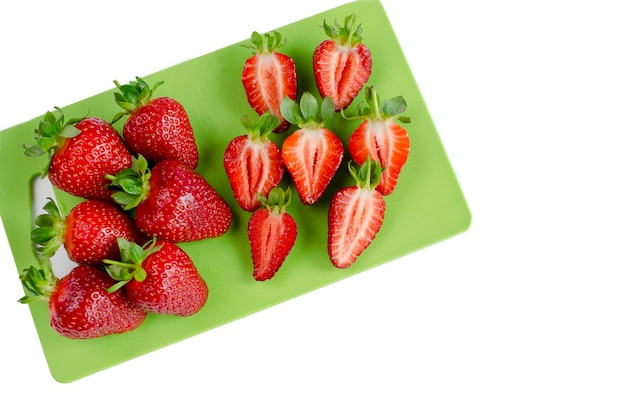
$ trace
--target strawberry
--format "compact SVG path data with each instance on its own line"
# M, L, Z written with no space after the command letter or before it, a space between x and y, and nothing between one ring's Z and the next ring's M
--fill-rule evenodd
M292 178L302 203L309 205L318 201L335 174L342 160L344 153L343 143L332 131L323 125L334 115L334 104L329 97L323 98L321 106L312 94L305 92L302 96L299 104L286 97L281 104L281 110L285 118L299 127L295 132L285 139L282 146L281 153L283 161Z
M331 262L336 268L346 268L353 264L361 253L367 248L382 226L386 207L386 203L381 193L375 188L379 179L381 169L379 163L368 159L358 170L353 165L349 163L349 171L356 181L356 185L343 188L336 193L331 200L328 217L328 251Z
M284 172L284 166L281 156L280 148L268 138L269 133L278 125L278 118L266 112L254 125L247 116L243 116L241 121L248 131L247 135L242 135L235 138L229 143L225 151L224 158L225 170L236 200L242 209L252 212L261 205L257 194L267 197L271 189L277 186L282 179Z
M133 153L141 154L153 163L167 159L176 159L193 169L197 167L199 159L198 150L193 130L187 112L181 103L170 97L151 98L154 92L163 82L157 82L152 88L142 79L136 76L136 81L132 81L128 84L120 85L118 81L113 81L120 91L114 93L116 103L125 111L116 114L112 122L116 122L125 115L130 115L123 126L123 136L127 145Z
M325 40L316 47L313 56L314 75L319 92L322 97L330 96L336 105L336 111L347 108L370 77L372 69L372 61L370 49L363 43L361 34L362 30L361 25L355 26L356 13L346 17L343 26L337 24L330 26L324 21L323 25L324 31L330 39Z
M131 155L118 133L110 124L99 118L70 119L66 123L63 111L56 106L58 117L53 112L47 112L41 120L36 130L35 145L24 146L26 156L37 157L47 153L50 159L43 170L42 176L47 176L52 184L57 188L72 195L85 198L104 199L109 199L112 193L106 186L108 182L104 174L114 174L131 165Z
M102 269L87 265L79 265L74 268L65 276L59 279L52 273L49 262L45 258L40 269L32 266L24 271L20 278L27 294L18 301L25 304L37 301L47 301L51 327L62 336L74 339L89 339L132 331L143 323L147 315L145 311L131 304L123 292L110 292L106 290L116 282Z
M113 195L113 199L125 210L133 209L137 228L146 235L172 242L186 242L221 236L229 229L232 219L232 213L226 202L202 176L185 164L175 159L162 160L149 170L147 160L139 154L138 158L133 158L133 165L114 176L106 176L111 182L111 187L118 190Z
M259 196L263 207L255 211L249 219L247 232L250 244L253 263L253 277L258 281L264 281L272 278L280 268L295 243L297 232L296 221L285 211L290 201L290 190L284 191L279 187L275 187L270 192L268 197Z
M248 102L255 111L260 115L268 111L279 118L279 125L275 128L275 132L283 132L289 128L290 123L281 116L280 103L286 96L293 100L297 97L297 78L296 67L293 59L284 54L277 52L278 48L282 47L285 43L279 32L274 31L263 35L253 31L251 38L251 45L243 45L253 50L253 55L246 60L242 74L242 81Z
M382 172L377 189L384 195L390 195L395 188L402 168L407 161L410 149L410 141L407 131L399 125L397 121L407 123L411 121L409 117L399 116L407 107L405 100L399 96L381 102L379 97L374 87L366 87L365 92L365 101L369 106L359 106L359 115L352 118L359 118L364 119L350 137L348 141L348 150L354 161L358 164L363 164L368 157L381 163Z
M133 220L115 204L107 201L92 199L82 201L72 208L66 218L62 216L55 202L51 199L42 207L47 213L40 214L35 220L36 227L31 233L31 238L35 247L40 254L50 257L63 245L70 260L78 263L92 265L100 265L104 259L119 259L119 252L116 239L120 237L138 242L144 241L145 237L138 231Z
M145 311L160 314L187 316L197 313L207 302L209 292L206 282L199 274L193 262L183 249L173 243L155 240L146 243L143 247L120 238L118 242L122 261L105 260L106 269L110 276L119 282L110 288L109 291L117 291L122 287L130 302Z

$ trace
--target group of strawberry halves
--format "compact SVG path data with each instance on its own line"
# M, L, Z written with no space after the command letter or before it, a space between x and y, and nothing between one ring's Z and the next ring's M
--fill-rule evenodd
M26 156L49 156L42 174L59 190L83 199L64 216L53 199L46 203L31 233L32 245L40 266L27 268L20 277L26 293L19 302L46 301L52 327L65 338L86 339L131 331L141 325L149 313L188 316L199 312L208 300L209 289L187 253L176 244L221 236L229 229L234 215L226 202L196 169L199 161L198 149L188 116L182 104L170 97L152 97L160 82L151 87L139 77L125 85L115 82L114 101L123 109L111 122L95 117L66 120L61 108L45 114L36 131L35 145L24 145ZM346 119L344 111L362 89L366 99L351 119L363 119L347 142L352 161L347 167L357 184L339 190L331 199L328 215L328 252L334 267L348 268L376 236L382 224L386 205L383 197L394 190L399 174L409 155L409 136L397 121L408 122L409 118L398 115L407 108L402 96L381 102L374 87L365 87L372 70L371 52L362 42L361 29L351 14L342 25L322 25L329 38L318 45L313 54L313 68L321 102L305 91L296 103L298 88L295 62L276 50L285 44L278 32L251 35L253 54L245 63L241 79L250 105L260 115L257 121L241 117L247 133L232 140L224 152L224 166L238 206L251 213L247 228L252 257L254 279L261 281L273 278L294 246L298 226L286 211L291 199L291 191L280 187L286 168L302 203L310 206L319 200L333 178L344 157L344 144L325 124L338 112ZM62 246L76 266L62 279L54 275L50 259ZM284 133L293 125L298 127L279 146L269 139L270 133ZM121 135L111 125L127 115Z
M266 280L274 276L285 260L296 240L297 228L295 221L285 210L290 200L290 188L284 190L279 186L286 168L303 205L313 205L321 198L344 159L344 143L326 125L338 111L344 119L360 119L361 123L348 139L348 150L352 159L347 168L355 181L354 185L341 189L332 196L328 213L328 254L333 265L338 268L348 268L369 245L382 226L386 205L383 197L392 193L409 154L410 144L407 132L397 122L410 122L410 118L399 115L406 109L406 101L400 96L382 102L373 86L365 86L372 72L372 57L369 48L363 42L361 25L356 24L356 13L346 17L342 25L322 23L324 31L329 38L318 45L313 52L313 71L321 102L307 90L298 98L298 89L296 65L293 59L276 50L285 44L280 33L275 31L264 35L254 32L251 39L252 56L245 62L242 79L248 102L260 117L255 123L245 116L241 119L248 133L232 140L224 153L225 169L237 202L242 209L253 212L248 225L255 279ZM344 113L362 89L365 101L358 106L356 115L349 117ZM281 147L269 139L269 134L286 132L293 124L297 128L284 139Z

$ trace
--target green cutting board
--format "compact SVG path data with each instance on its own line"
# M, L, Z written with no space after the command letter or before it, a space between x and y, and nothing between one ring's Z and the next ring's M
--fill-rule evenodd
M249 215L237 206L228 183L222 160L224 150L231 139L246 132L238 120L243 113L256 117L247 102L241 81L242 67L252 51L241 46L249 40L218 50L150 75L140 74L150 85L160 80L166 82L156 91L159 96L170 96L180 101L188 111L200 152L199 171L229 203L234 213L232 227L223 237L179 245L191 256L210 289L209 301L200 312L190 317L150 315L142 326L133 332L91 340L72 340L59 336L50 326L46 303L29 305L51 374L58 382L69 382L96 372L335 282L460 233L469 227L471 215L454 173L413 76L382 5L376 0L352 2L277 29L288 41L280 51L294 58L298 71L299 94L307 90L318 96L312 70L312 52L326 37L321 27L322 22L342 22L347 15L357 12L357 21L362 24L364 42L370 47L373 59L373 71L368 85L374 85L383 99L402 95L409 105L405 114L413 121L404 125L411 137L411 152L394 193L386 197L387 209L382 229L372 243L350 268L341 270L332 266L326 249L327 211L332 193L341 187L352 183L347 168L348 156L321 201L313 206L303 206L295 196L288 209L298 224L298 237L290 255L274 278L263 283L252 279L252 266L246 228ZM27 158L21 145L34 142L32 134L41 116L0 132L0 165L4 173L0 177L0 212L18 272L35 263L29 239L32 222L32 204L31 183L41 170L46 158ZM67 119L88 114L109 120L120 110L114 102L112 89L63 108ZM337 113L328 126L345 142L359 122L345 120ZM66 213L79 199L57 191L55 196ZM3 273L6 284L20 284L17 273ZM293 128L289 132L271 136L280 145ZM346 112L353 115L354 106L364 98L360 95Z

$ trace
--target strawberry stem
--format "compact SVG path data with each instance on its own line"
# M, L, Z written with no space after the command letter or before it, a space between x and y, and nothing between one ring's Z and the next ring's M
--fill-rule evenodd
M281 214L285 212L287 207L291 201L291 190L288 186L286 190L284 190L278 186L271 189L267 197L266 197L259 193L256 194L262 206L267 209L274 214Z
M52 257L64 242L66 227L66 223L53 199L49 198L49 201L43 206L43 210L48 213L41 214L36 217L34 222L36 226L31 232L31 240L36 254L40 256Z
M150 186L149 182L151 175L147 160L140 153L137 157L133 157L131 167L122 170L115 175L106 174L105 178L111 181L109 188L118 190L112 196L113 200L125 210L130 210L134 208L146 198L150 190Z
M119 289L133 279L139 282L145 281L147 275L146 271L142 268L142 264L145 259L152 254L158 251L161 247L155 238L147 242L142 246L119 237L117 241L120 252L121 261L109 260L104 260L105 270L117 283L107 289L108 292L113 292Z
M323 26L325 34L340 45L344 46L353 47L362 42L362 28L360 24L356 26L356 10L353 14L345 17L343 26L339 25L336 21L334 26L328 25L324 19Z
M48 257L38 257L40 269L33 266L31 266L23 271L20 277L21 282L25 290L25 295L17 301L23 304L27 304L38 301L47 301L54 290L59 279L53 274L51 264Z
M121 92L114 92L115 101L124 111L116 114L111 123L113 124L126 115L134 112L151 101L154 91L165 82L163 81L158 82L151 88L141 77L136 77L136 81L130 81L128 84L122 85L116 80L112 81Z
M351 175L355 180L358 187L362 189L371 190L375 189L380 180L382 170L380 162L372 160L369 155L365 162L357 169L352 163L352 161L348 164L348 168Z

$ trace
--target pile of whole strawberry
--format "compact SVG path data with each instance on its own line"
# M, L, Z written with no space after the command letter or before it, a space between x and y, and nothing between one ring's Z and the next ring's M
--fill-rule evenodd
M176 243L219 237L229 229L232 219L231 209L204 177L197 173L198 151L193 131L186 112L180 103L169 97L152 98L154 90L160 83L151 88L140 78L126 85L116 83L115 101L124 111L115 116L113 123L128 114L121 136L107 121L93 117L66 121L61 110L46 113L36 131L36 145L25 146L25 153L30 156L50 155L44 173L56 188L83 199L64 217L52 199L44 207L45 213L38 216L31 237L40 268L30 267L20 277L27 293L19 302L26 303L40 300L47 301L51 325L59 334L71 338L83 339L130 331L142 324L148 313L188 316L197 313L208 300L208 287L190 258ZM65 277L58 278L53 274L50 259L62 245L76 265Z
M224 154L224 165L233 192L240 207L253 213L249 220L248 233L251 249L255 280L266 280L273 277L293 247L297 232L296 224L285 211L289 198L289 188L286 192L278 187L287 171L302 203L307 206L317 203L335 175L344 157L344 142L326 126L336 112L346 119L361 119L361 124L346 141L351 159L348 168L356 183L337 192L331 199L328 215L328 254L333 265L339 268L348 268L369 245L382 226L386 205L384 197L394 191L401 170L408 157L410 146L408 134L397 122L410 122L410 118L399 115L407 108L402 96L382 101L373 86L365 86L372 72L371 50L362 42L361 26L355 24L356 14L345 17L344 25L323 23L324 31L329 38L317 46L312 54L314 76L321 102L308 91L303 92L297 102L298 88L295 61L288 56L277 51L285 42L277 31L263 35L253 32L251 39L253 55L246 60L242 75L242 81L249 104L261 116L256 124L244 118L248 133L231 140ZM355 116L348 117L344 112L363 88L365 100L357 106ZM269 139L269 134L287 131L292 124L296 127L279 146Z

